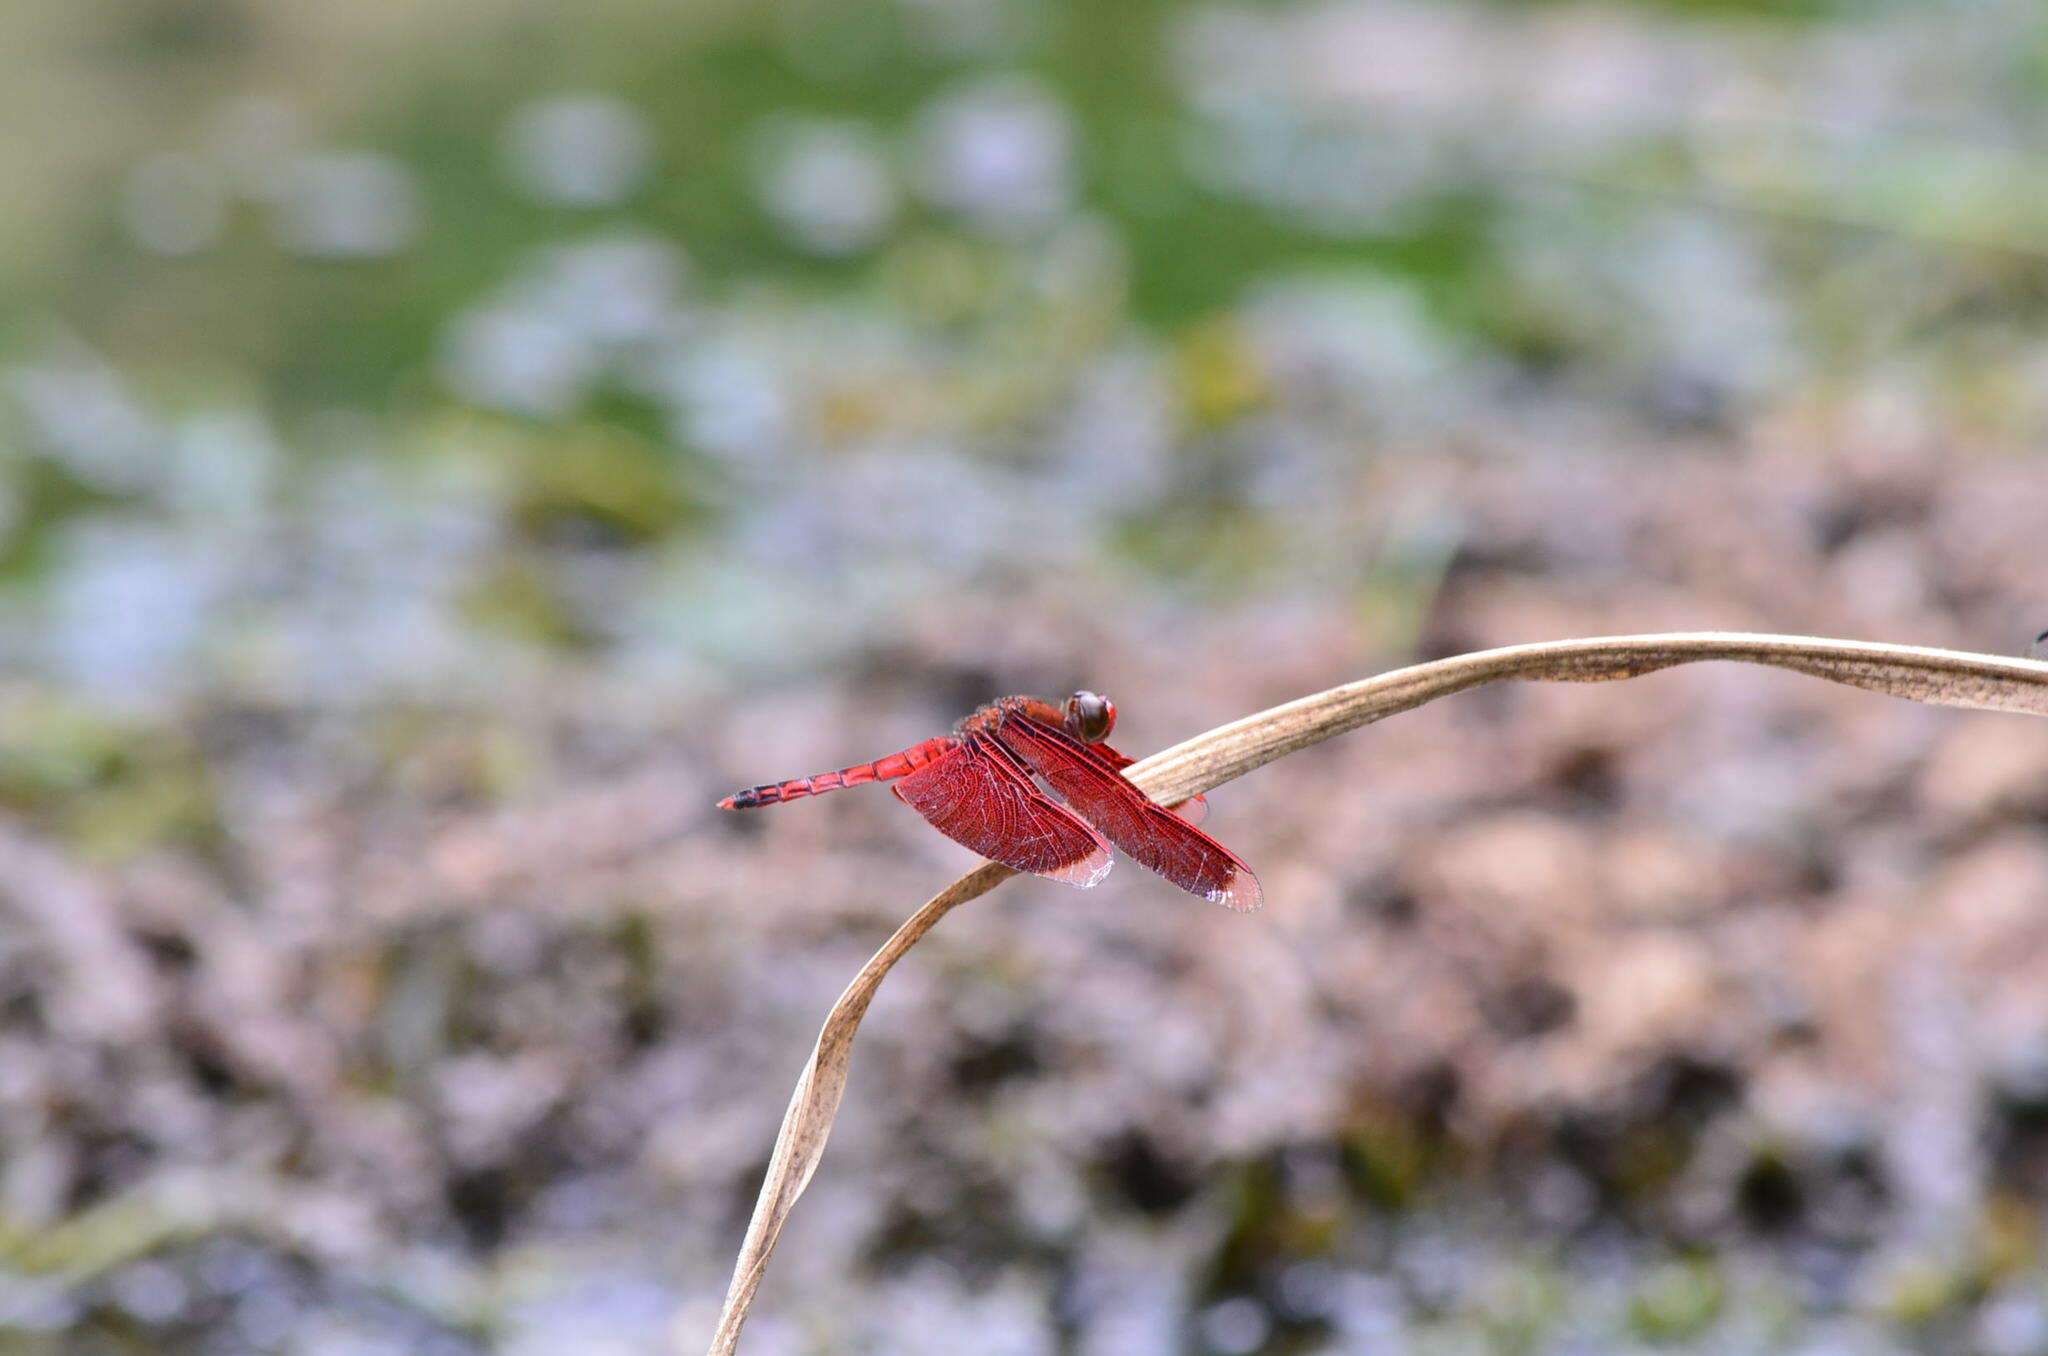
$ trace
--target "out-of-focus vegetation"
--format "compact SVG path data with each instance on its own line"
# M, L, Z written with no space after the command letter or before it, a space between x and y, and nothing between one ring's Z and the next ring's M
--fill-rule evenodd
M1413 655L1547 636L1716 625L2016 649L2042 628L2048 208L2039 187L2048 18L2023 3L1095 4L984 0L398 5L149 0L0 11L0 1351L638 1352L706 1331L775 1122L817 1017L879 936L962 860L879 791L736 820L708 808L726 789L890 752L1003 691L1116 693L1132 752ZM1472 698L1292 759L1219 795L1214 827L1261 869L1265 915L1205 913L1127 866L1090 896L1026 882L949 922L883 994L825 1167L785 1239L750 1351L2048 1352L2048 1267L2039 1256L2048 1080L2048 744L2024 721L1933 712L1733 671Z

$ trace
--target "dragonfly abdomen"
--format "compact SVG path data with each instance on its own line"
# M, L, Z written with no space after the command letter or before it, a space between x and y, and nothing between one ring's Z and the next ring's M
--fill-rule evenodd
M873 762L855 765L835 771L747 788L719 801L718 808L729 809L753 808L883 780L888 780L904 776L957 747L957 737L945 736L930 740Z

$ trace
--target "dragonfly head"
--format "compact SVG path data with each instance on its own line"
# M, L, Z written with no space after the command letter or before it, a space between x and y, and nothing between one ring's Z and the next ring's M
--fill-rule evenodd
M1107 738L1114 728L1116 717L1116 707L1108 697L1088 691L1076 691L1064 703L1064 722L1068 732L1084 743L1097 743Z

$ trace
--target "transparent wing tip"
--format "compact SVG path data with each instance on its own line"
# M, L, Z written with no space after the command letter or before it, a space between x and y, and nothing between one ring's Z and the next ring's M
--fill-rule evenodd
M1263 902L1262 890L1256 878L1247 873L1240 873L1233 876L1226 886L1206 892L1205 897L1210 901L1239 912L1249 912L1259 909Z
M1038 872L1048 878L1081 889L1094 888L1108 875L1115 861L1106 851L1080 860L1054 871Z

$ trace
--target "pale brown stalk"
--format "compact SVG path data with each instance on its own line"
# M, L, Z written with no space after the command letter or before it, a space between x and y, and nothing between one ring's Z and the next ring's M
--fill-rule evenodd
M1932 705L2048 715L2048 662L1986 654L1808 637L1729 633L1675 633L1542 642L1471 653L1399 669L1296 700L1212 730L1136 763L1124 773L1152 798L1166 804L1199 794L1309 745L1465 689L1502 681L1604 681L1632 677L1692 661L1723 660L1773 666ZM862 969L829 1013L784 1118L711 1345L711 1356L732 1354L782 1224L816 1169L843 1093L854 1034L881 981L892 966L950 910L992 889L1015 872L990 862L960 878L917 910Z

